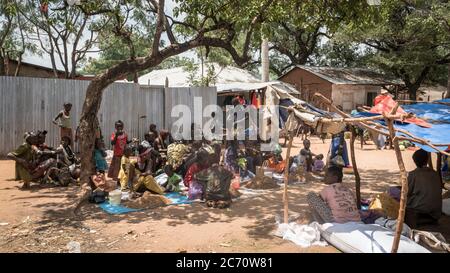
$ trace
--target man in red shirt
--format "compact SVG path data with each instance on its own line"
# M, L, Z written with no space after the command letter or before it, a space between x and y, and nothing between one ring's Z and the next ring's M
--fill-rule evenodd
M373 104L374 106L381 102L382 101L388 96L389 96L389 92L387 90L383 89L382 88L380 95L376 96L374 100L374 104Z

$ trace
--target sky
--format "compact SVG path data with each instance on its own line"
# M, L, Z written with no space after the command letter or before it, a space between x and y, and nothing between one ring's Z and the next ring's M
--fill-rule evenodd
M41 55L29 52L26 52L23 57L23 62L29 63L46 67L52 68L51 60L49 55L43 51ZM166 13L171 16L174 15L172 11L176 4L173 0L166 0L165 9ZM64 68L57 54L55 54L55 61L57 69L64 70ZM193 50L179 55L182 57L195 58L195 54ZM99 52L95 52L86 54L86 59L93 58L99 58ZM81 40L80 45L86 40L89 35L89 31L86 31L84 36ZM163 35L162 39L167 41L167 36ZM37 47L40 48L39 42L36 42ZM92 49L96 50L97 48ZM71 48L71 46L68 47ZM70 61L69 64L70 66Z

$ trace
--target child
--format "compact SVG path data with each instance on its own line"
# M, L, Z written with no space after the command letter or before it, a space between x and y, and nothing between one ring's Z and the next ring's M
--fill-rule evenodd
M300 150L300 154L298 156L298 165L301 165L306 172L310 172L312 171L313 159L314 154L311 152L310 148L311 144L309 140L307 139L306 138L303 142L303 146L305 147Z
M72 107L72 103L67 102L63 104L64 110L60 111L53 121L54 124L59 126L60 128L60 136L61 140L65 135L71 139L71 146L73 149L73 145L72 142L73 138L71 125L71 121L70 112ZM60 121L59 125L57 122L58 118Z
M129 184L129 180L130 176L129 177L130 169L132 163L130 160L130 156L132 155L132 151L131 147L127 146L124 150L123 157L122 155L121 162L121 167L118 176L120 182L121 188L122 191L127 189Z
M267 161L267 167L274 169L275 172L280 174L283 173L285 168L285 164L286 164L282 157L282 149L280 145L278 143L275 147L274 151L271 153L269 158Z
M128 140L128 136L124 130L124 124L121 120L117 120L115 124L115 132L111 136L111 144L113 147L113 156L108 173L108 177L116 181L118 180L118 174L120 170L121 160L125 147L128 144L132 142Z
M324 156L322 155L324 154L320 154L315 157L313 166L312 171L315 172L322 172L325 165L323 161Z
M97 138L95 141L94 158L96 169L98 171L102 171L103 173L109 168L105 159L106 155L106 153L104 150L104 143L102 139L101 138Z
M59 147L56 149L57 155L57 162L59 166L70 166L70 165L78 163L78 159L75 156L71 148L72 143L71 142L72 140L67 136L63 136L61 139L61 143Z
M318 196L314 193L309 193L307 196L308 203L313 210L313 213L318 214L323 222L335 222L339 223L354 222L360 222L361 220L359 212L357 208L355 198L351 190L342 183L343 173L341 168L334 166L327 169L325 176L325 183L328 185L320 191L320 196Z
M170 165L165 165L164 168L164 172L167 174L168 178L166 182L162 185L165 189L166 192L180 192L181 190L180 183L182 180L181 176L175 173L172 166Z

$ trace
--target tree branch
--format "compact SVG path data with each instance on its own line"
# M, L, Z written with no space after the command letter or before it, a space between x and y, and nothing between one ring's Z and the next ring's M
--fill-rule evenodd
M162 33L164 29L165 23L165 16L164 7L165 1L163 0L159 0L158 3L154 0L150 0L150 1L156 9L157 11L157 18L155 36L154 34L152 49L152 54L158 54L159 52L159 47Z

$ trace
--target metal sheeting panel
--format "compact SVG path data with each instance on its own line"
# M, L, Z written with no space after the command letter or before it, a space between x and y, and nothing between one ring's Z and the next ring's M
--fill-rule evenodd
M26 131L35 130L48 130L47 144L51 146L57 146L59 142L59 127L51 123L53 119L62 109L65 101L73 103L71 114L74 134L80 117L89 81L53 79L24 77L2 77L0 79L0 155L5 155L23 142L23 136ZM108 138L114 129L114 122L119 119L123 121L130 137L142 137L147 130L150 123L155 123L161 129L164 117L164 110L163 87L143 86L131 83L114 83L105 90L100 110L98 115L104 137ZM140 120L141 116L147 117ZM109 140L105 142L109 146Z

